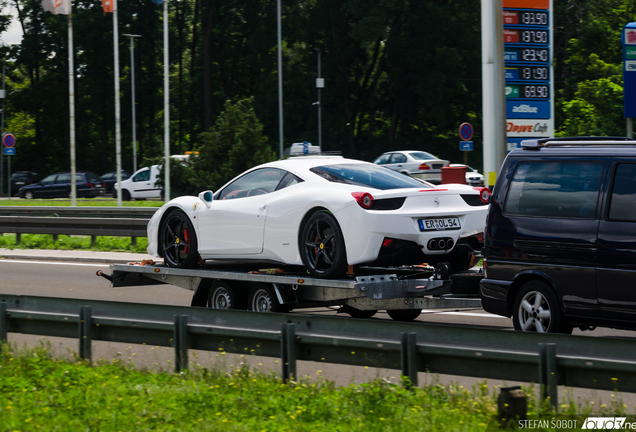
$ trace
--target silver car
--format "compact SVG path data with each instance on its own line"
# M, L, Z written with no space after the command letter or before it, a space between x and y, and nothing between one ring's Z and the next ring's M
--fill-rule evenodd
M449 167L466 167L466 184L473 186L484 186L484 176L475 169L467 165L461 164L450 164Z
M374 163L404 174L435 184L441 184L441 168L449 165L449 161L440 159L433 155L427 152L415 150L410 150L406 151L393 151L384 153L374 161Z

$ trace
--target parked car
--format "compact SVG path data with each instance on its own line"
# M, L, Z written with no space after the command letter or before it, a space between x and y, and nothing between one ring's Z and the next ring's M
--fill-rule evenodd
M10 181L10 192L11 196L16 196L19 189L23 186L35 183L38 178L38 174L30 171L17 171L11 174Z
M467 269L479 254L489 195L488 189L456 184L437 189L420 181L370 163L336 157L317 156L302 158L292 158L268 163L248 170L215 192L205 190L197 196L179 197L167 203L156 212L148 224L148 252L154 256L163 257L168 266L190 269L199 265L201 259L235 259L303 266L315 277L332 278L344 275L350 266L371 265L394 265L449 262L454 270Z
M512 318L515 329L524 331L570 333L574 327L591 330L596 326L636 329L636 169L636 140L607 137L583 137L579 138L560 138L522 141L521 148L511 151L504 161L494 188L485 231L484 278L481 283L482 304L485 311Z
M100 177L105 188L105 194L113 193L113 188L117 180L116 173L118 172L110 172L104 174ZM123 170L121 172L121 181L128 179L131 174Z
M376 159L374 163L404 174L427 181L434 184L441 184L441 168L449 165L449 161L440 159L427 152L410 150L408 151L398 151L386 152Z
M127 179L121 182L122 200L127 201L134 199L159 198L163 197L163 189L156 184L159 173L159 165L154 165L150 167L145 167L138 170L131 176ZM117 188L113 188L113 198L117 198Z
M473 186L484 186L484 176L475 169L467 165L463 164L449 164L450 167L466 167L466 184Z
M71 196L71 173L59 173L47 176L40 182L24 186L18 190L18 196L25 199L42 198L67 198ZM102 185L101 180L97 175L91 172L77 172L75 176L76 180L76 196L92 198L105 193L105 189Z

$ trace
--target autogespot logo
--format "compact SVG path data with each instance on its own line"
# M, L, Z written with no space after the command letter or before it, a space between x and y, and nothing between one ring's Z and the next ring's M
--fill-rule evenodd
M626 417L589 417L583 422L582 429L608 430L621 429L632 429L636 424L632 423L626 423Z

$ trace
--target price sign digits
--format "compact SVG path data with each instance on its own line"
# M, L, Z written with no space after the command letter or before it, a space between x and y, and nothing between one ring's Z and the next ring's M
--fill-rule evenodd
M545 30L523 30L521 33L521 41L524 43L548 44L548 32Z
M549 85L521 85L520 88L520 97L527 98L536 98L549 99Z
M548 13L546 12L523 11L521 14L521 23L528 25L548 25Z
M523 61L538 62L548 62L549 60L548 49L544 48L524 48L521 53L521 57Z
M528 66L526 67L521 67L520 70L519 79L530 80L549 80L549 67L536 67Z

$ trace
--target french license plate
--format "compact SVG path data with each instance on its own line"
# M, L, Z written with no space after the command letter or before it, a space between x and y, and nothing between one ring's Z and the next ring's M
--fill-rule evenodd
M453 230L461 228L459 218L455 217L451 217L447 218L439 218L419 219L419 225L421 231L446 230Z

